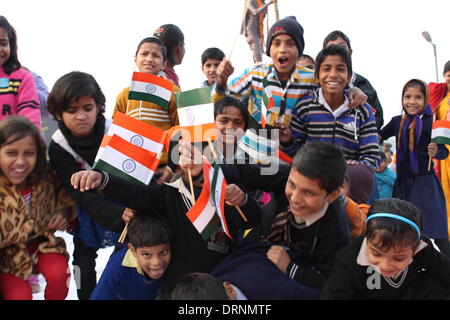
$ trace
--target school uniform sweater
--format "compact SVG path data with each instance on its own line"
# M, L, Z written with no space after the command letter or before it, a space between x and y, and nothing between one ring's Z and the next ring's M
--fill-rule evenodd
M293 155L300 146L307 141L320 141L333 144L340 146L347 160L355 160L374 169L378 167L380 161L377 129L372 109L369 105L359 106L354 109L348 109L346 97L346 103L338 109L333 112L325 106L325 102L320 89L313 94L305 98L296 106L291 126L293 139L293 144L282 147L285 152Z
M391 300L400 299L437 298L450 298L450 259L436 250L429 239L422 235L422 241L427 245L413 256L413 261L403 273L396 279L386 278L375 272L373 266L361 261L367 260L367 254L365 259L359 258L361 265L357 261L362 249L365 236L362 236L355 240L346 248L337 255L333 270L321 294L321 299L358 299L363 300L368 299L372 300L377 299Z
M19 115L27 118L36 125L37 128L41 128L41 114L40 105L33 77L32 77L31 73L22 68L14 71L9 75L5 73L3 67L0 66L0 103L1 107L0 120L11 115Z
M89 300L154 300L162 283L158 280L151 279L146 276L128 247L125 247L112 255L105 268L98 283L93 291Z
M212 241L205 241L186 215L192 205L189 193L189 188L181 178L170 184L144 186L131 183L113 175L105 175L102 189L108 197L142 214L146 214L150 211L155 211L165 216L173 233L173 237L171 242L172 260L162 282L169 287L177 282L185 275L191 272L209 272L222 258L226 256L227 252L217 250L217 246ZM244 221L234 207L225 206L225 214L228 227L233 239L237 239L237 231L254 227L261 219L261 210L252 198L248 197L247 203L241 207L249 222ZM227 238L226 245L223 249L231 250L235 244ZM202 190L195 187L196 199Z
M245 69L243 73L229 82L225 91L215 85L212 91L212 97L213 101L217 101L224 97L225 94L230 94L240 98L249 97L248 109L252 117L261 124L261 111L263 106L268 104L267 100L273 97L273 106L267 112L266 119L266 123L272 126L275 120L279 120L281 115L285 115L281 119L283 124L289 125L292 117L292 111L300 98L311 93L313 89L317 87L313 72L299 65L296 66L285 86L282 85L276 74L275 68L273 64L265 64L261 63Z

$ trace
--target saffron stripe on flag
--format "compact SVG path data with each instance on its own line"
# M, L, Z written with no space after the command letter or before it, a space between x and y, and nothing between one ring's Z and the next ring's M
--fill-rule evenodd
M437 120L433 122L432 127L433 129L438 128L445 128L450 129L450 121L442 120Z
M150 83L155 84L166 89L167 90L172 91L174 84L169 80L158 76L140 72L134 72L132 77L132 81L137 81Z
M209 137L213 141L217 139L217 130L214 123L209 123L207 124L194 126L180 127L177 129L180 131L184 141L191 143L201 142L204 141L208 141Z

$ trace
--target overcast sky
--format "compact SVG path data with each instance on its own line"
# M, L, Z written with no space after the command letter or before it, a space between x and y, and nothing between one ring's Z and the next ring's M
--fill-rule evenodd
M219 47L228 55L240 28L245 0L199 0L191 1L169 0L160 1L152 0L105 1L93 0L62 1L42 0L23 0L19 1L2 1L0 14L5 15L18 32L19 58L23 65L40 74L50 88L59 77L68 72L78 70L90 73L97 79L107 98L107 116L111 115L117 94L130 83L134 65L133 55L140 40L151 35L158 26L167 23L177 24L185 34L186 54L182 64L174 68L179 76L182 90L194 89L204 80L201 70L200 56L204 49L213 46ZM425 30L429 31L437 48L439 80L443 81L442 72L445 62L450 59L449 20L450 0L409 1L380 0L374 1L328 0L303 1L299 0L278 0L280 17L295 15L305 30L305 53L315 56L321 48L323 39L329 32L338 29L346 33L351 40L354 70L369 79L377 91L384 110L386 123L401 110L400 97L403 84L414 76L428 82L436 81L435 63L432 45L424 40L421 33ZM246 67L252 64L251 52L243 36L238 36L232 58L236 76ZM274 23L273 6L269 6L269 24Z

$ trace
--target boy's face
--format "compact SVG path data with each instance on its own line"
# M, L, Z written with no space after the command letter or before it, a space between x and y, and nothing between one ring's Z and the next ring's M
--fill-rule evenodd
M144 42L140 47L135 58L135 62L140 72L154 75L158 75L158 73L164 69L166 65L166 61L164 61L162 50L159 44L151 42Z
M63 111L60 117L58 116L58 120L62 120L64 124L70 131L73 136L77 138L86 138L90 136L93 132L97 117L98 112L98 108L95 101L92 97L82 97L77 100L72 100L69 104L66 110Z
M380 173L384 171L386 167L386 161L382 161L376 171L376 172L380 172Z
M343 38L339 37L335 40L329 41L326 46L332 45L336 45L342 47L347 50L347 51L350 55L352 54L352 50L348 45L347 43Z
M202 71L205 76L206 76L208 83L208 85L212 85L215 83L216 79L216 71L221 61L214 59L207 59L203 65L202 66Z
M295 41L292 37L286 34L280 34L273 39L270 48L270 56L276 69L277 75L280 80L289 80L292 73L299 57L299 51Z
M171 252L169 244L164 244L153 246L142 247L134 248L130 243L128 248L130 248L134 257L136 257L139 264L146 275L153 279L159 279L163 276L169 265L171 258Z
M298 221L303 217L307 215L316 213L325 206L326 202L331 203L338 197L340 190L338 189L329 194L327 194L326 190L320 187L318 179L310 179L300 173L294 168L292 168L285 188L285 193L290 205L290 208L295 220Z
M215 126L218 131L218 139L225 144L234 144L244 135L245 129L245 122L241 112L238 108L232 106L228 106L223 109L223 113L217 115L215 119Z
M377 268L380 274L387 277L395 277L399 272L403 270L412 262L412 258L414 254L414 251L412 247L407 245L398 245L394 246L387 250L378 249L374 244L378 243L377 237L371 241L367 241L367 246L369 262Z
M351 75L349 74L347 66L340 56L336 55L331 55L326 57L319 67L319 73L318 77L319 83L322 89L325 94L343 94L345 88L350 80Z

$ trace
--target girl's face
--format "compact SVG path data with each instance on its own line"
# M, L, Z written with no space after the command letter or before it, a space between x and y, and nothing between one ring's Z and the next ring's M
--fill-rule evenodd
M37 148L35 140L32 135L27 135L21 139L9 144L7 144L0 148L0 167L3 174L11 183L15 185L21 190L26 189L26 179L33 171L35 167L37 159Z
M349 74L347 66L343 60L339 55L330 55L325 57L325 58L319 67L319 83L325 95L326 94L343 94L344 90L348 83L350 79L351 75Z
M375 247L374 243L378 243L377 238L367 242L368 253L368 257L371 264L375 266L382 275L388 277L394 277L403 270L412 262L412 258L414 254L414 250L411 246L399 245L394 246L386 250L379 249Z
M450 71L446 72L444 75L445 83L447 84L448 92L450 92Z
M402 103L404 109L406 113L412 116L413 116L423 111L425 107L425 98L422 92L419 87L415 86L411 86L406 89L403 96Z
M228 106L223 109L223 113L217 115L215 119L215 126L218 131L218 139L225 144L234 144L244 135L245 129L245 121L241 112L239 109L233 106Z
M64 124L70 131L73 136L77 138L86 138L92 135L96 121L98 112L98 108L95 101L92 97L82 97L77 100L72 100L66 110L62 112L61 119L57 120L62 120Z
M149 74L156 75L165 68L166 64L164 60L162 51L160 45L156 43L150 42L144 42L140 47L135 57L135 62L140 72Z
M9 39L5 29L4 28L0 28L0 66L1 66L9 59L10 55L10 48Z

